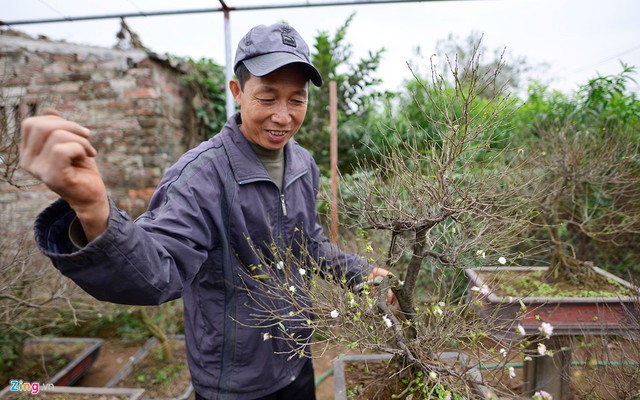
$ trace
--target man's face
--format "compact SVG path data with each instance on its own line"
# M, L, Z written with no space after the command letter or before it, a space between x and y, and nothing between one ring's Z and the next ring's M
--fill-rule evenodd
M247 140L266 149L275 150L283 148L300 127L306 114L308 95L307 86L308 78L302 70L294 64L283 67L263 77L257 77L253 76L245 82L244 90L240 90L238 82L232 80L231 89L237 103L241 108L242 124L239 128Z

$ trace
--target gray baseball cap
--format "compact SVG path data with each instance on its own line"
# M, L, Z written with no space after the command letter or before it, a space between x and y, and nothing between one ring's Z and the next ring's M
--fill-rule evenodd
M282 67L293 63L300 64L313 84L319 87L323 84L320 73L310 62L308 46L297 31L289 25L283 24L275 24L269 26L261 25L254 27L240 40L236 52L234 66L234 72L239 64L243 63L252 75L260 77L268 74Z

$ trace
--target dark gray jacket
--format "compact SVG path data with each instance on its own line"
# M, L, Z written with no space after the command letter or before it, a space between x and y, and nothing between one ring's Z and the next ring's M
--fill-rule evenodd
M257 326L254 318L256 295L260 290L253 279L247 279L250 267L274 261L269 245L274 242L281 248L290 248L296 256L303 242L315 260L327 260L325 267L355 286L370 272L370 267L359 257L342 253L329 243L317 221L316 198L319 182L319 172L310 154L292 140L285 147L285 167L283 190L278 189L239 130L237 113L227 123L219 134L183 155L168 171L154 194L147 212L133 222L112 204L107 231L81 250L75 252L66 232L75 215L66 202L59 200L44 211L35 222L36 242L58 269L97 299L124 304L159 304L182 296L184 301L185 328L189 365L194 386L199 394L211 399L247 399L264 396L289 384L298 374L305 360L295 357L287 361L287 344L281 340L265 340L265 333L276 338L281 336L279 324ZM288 324L287 332L309 338L311 332L297 324ZM294 281L300 279L299 267L288 266ZM257 256L255 247L264 252L263 258Z

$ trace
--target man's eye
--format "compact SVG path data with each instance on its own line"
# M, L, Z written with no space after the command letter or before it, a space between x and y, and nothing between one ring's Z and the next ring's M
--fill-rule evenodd
M261 102L273 102L274 100L275 99L267 98L259 98L257 99Z

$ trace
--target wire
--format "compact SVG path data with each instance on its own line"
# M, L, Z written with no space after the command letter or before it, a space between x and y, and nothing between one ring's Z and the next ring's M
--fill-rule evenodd
M133 0L127 0L127 1L135 10L141 14L141 15L146 16L144 12L135 4Z
M41 3L57 14L66 19L68 18L67 16L63 14L43 0L37 0Z
M573 71L572 73L576 73L586 71L584 70L590 69L594 67L614 59L618 58L622 56L640 49L640 44L629 49L608 57L597 62L596 63L585 66L584 66Z

